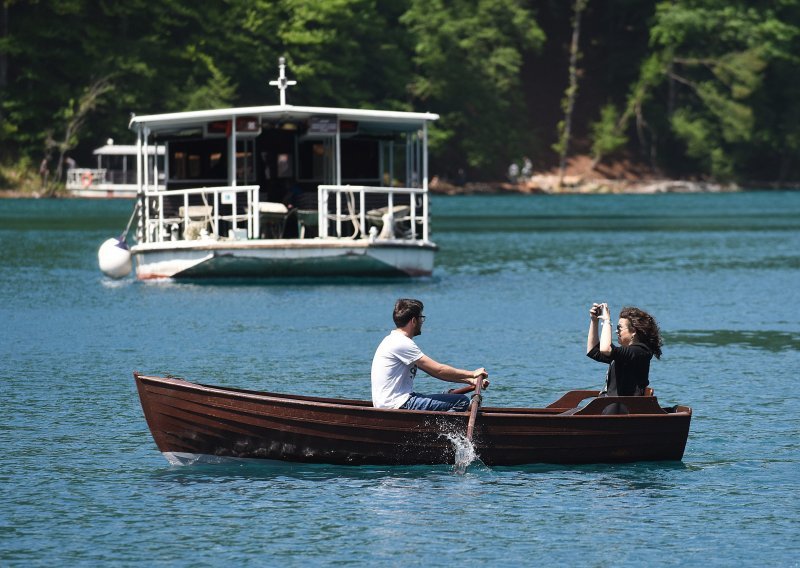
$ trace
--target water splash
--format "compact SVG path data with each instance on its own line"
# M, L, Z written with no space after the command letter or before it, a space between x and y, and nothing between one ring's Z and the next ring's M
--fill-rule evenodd
M455 430L440 424L440 436L447 439L450 443L454 451L454 471L459 474L464 474L469 466L476 461L480 461L474 445L468 440L461 429Z
M445 435L452 445L455 451L454 470L457 473L463 475L470 464L479 459L474 446L470 440L467 440L466 436L462 434L448 433Z

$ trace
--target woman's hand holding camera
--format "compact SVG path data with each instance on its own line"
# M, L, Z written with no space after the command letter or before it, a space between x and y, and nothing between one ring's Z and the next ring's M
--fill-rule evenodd
M602 319L606 321L610 321L610 316L608 310L608 305L605 303L593 303L593 304L590 310L590 317L593 321L598 319Z

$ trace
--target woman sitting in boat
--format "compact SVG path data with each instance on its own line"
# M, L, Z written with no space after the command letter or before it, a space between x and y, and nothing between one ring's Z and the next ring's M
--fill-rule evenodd
M479 368L472 371L458 369L438 362L423 354L412 338L422 334L422 326L425 320L422 301L413 299L398 299L394 307L393 318L396 327L382 342L377 349L372 363L371 378L373 407L379 408L442 411L467 411L470 402L468 397L463 394L445 393L428 395L415 393L413 388L418 367L428 374L443 381L475 385L477 380L484 380L482 388L488 387L488 374L485 368Z
M587 356L597 361L609 364L605 387L599 396L642 396L649 383L649 370L652 357L660 358L663 343L657 323L651 315L635 307L624 307L620 312L616 328L619 346L612 344L611 335L611 323L608 305L594 303L590 310L590 323L587 344ZM598 320L603 320L603 329L598 340Z

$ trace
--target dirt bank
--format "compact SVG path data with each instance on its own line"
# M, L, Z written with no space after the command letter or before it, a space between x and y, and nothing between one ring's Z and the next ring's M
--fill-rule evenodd
M737 191L741 188L735 184L727 184L698 180L683 180L669 179L655 174L642 165L623 160L608 165L602 164L593 170L590 156L580 155L568 160L565 175L561 178L557 169L536 172L528 176L521 176L516 179L498 182L468 183L457 185L440 181L434 177L431 181L430 188L433 193L444 194L495 194L499 193L552 194L599 194L622 193L649 194L659 193L718 192Z

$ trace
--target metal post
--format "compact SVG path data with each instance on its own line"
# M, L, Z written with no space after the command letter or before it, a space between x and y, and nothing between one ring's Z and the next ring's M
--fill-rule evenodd
M237 212L238 196L238 192L234 190L233 192L232 209L232 229L235 231L238 227L238 216Z
M157 142L153 148L153 186L154 190L158 190L158 166L157 159L158 153L157 149L158 147Z
M258 208L259 210L258 195L258 189L253 189L248 192L249 198L249 205L248 210L250 213L248 220L248 238L256 238L260 231L259 221L260 223Z
M336 194L336 233L337 237L342 237L341 226L341 191L337 189Z
M236 186L236 116L231 116L231 131L229 141L229 170L228 174L230 186Z
M360 190L360 203L359 207L360 211L360 220L359 218L361 238L366 237L366 223L365 200L365 189L362 187Z
M394 140L389 141L389 186L392 186L394 181Z
M137 227L137 239L141 242L145 242L146 238L146 234L144 228L145 219L149 217L149 207L147 207L141 182L141 154L142 130L140 126L137 126L136 153L136 173L137 197L140 201L140 212Z
M165 158L164 168L165 182L165 189L170 176L169 161L169 142L166 142L164 146L165 150L164 154Z
M404 156L405 158L405 187L411 187L412 184L411 175L410 156L412 148L412 141L411 134L406 134L406 140Z
M214 211L213 224L214 234L219 238L219 192L214 191L214 197L213 201L214 207Z
M385 146L384 141L379 141L379 162L378 166L379 176L378 186L384 186L384 160Z
M410 206L410 212L411 234L411 240L416 240L416 194L409 194Z
M335 143L335 152L334 169L335 185L340 186L336 193L336 210L337 214L336 225L337 237L341 237L341 192L340 188L342 184L341 171L341 122L340 117L337 116L337 129Z
M318 189L318 236L325 239L328 235L327 213L328 209L328 191L320 186Z
M148 174L149 170L148 165L148 158L147 158L149 150L148 140L149 136L149 128L145 127L144 129L143 162L143 167L144 177L143 181L145 190L147 190L149 183L149 178Z
M429 238L429 233L428 220L429 218L428 205L428 139L427 122L423 122L423 138L422 142L423 148L422 154L423 158L423 168L422 187L424 191L423 196L423 241L427 242Z

